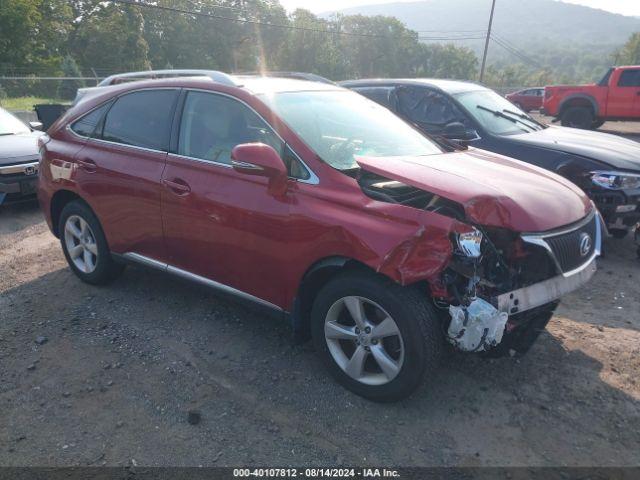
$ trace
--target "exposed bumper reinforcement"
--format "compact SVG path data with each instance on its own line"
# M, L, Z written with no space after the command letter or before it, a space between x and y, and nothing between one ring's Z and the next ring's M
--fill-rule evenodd
M497 309L510 315L513 314L523 312L548 303L558 299L564 295L577 289L589 281L596 271L596 260L594 258L582 268L569 276L560 275L545 281L500 295L496 298L497 302Z

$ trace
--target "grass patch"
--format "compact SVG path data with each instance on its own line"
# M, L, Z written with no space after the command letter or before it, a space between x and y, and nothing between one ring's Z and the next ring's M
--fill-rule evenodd
M31 96L24 96L26 97L4 98L0 98L0 107L10 111L17 111L21 110L26 111L33 111L33 106L37 104L52 104L69 103L69 101L57 99Z

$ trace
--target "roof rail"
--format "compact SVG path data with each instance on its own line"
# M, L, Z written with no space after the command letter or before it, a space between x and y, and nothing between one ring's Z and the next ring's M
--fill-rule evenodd
M238 86L233 77L220 71L192 69L182 70L164 69L166 70L153 70L134 72L130 72L112 75L101 81L97 86L107 86L117 84L121 80L130 80L132 81L137 79L141 80L145 79L178 77L195 76L205 76L210 78L215 82L230 86Z
M255 75L269 77L286 78L295 79L318 82L328 84L335 85L335 82L328 79L319 75L312 73L303 72L287 71L268 71L266 72L255 72L243 73L240 75Z

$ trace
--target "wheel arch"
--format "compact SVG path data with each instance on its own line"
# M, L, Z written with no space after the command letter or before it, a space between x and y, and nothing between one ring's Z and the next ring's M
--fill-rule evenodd
M93 211L90 205L82 197L72 190L60 189L55 192L51 199L50 206L51 224L54 235L59 238L60 234L59 229L59 222L62 211L67 204L73 201L79 200L80 201Z
M380 275L373 269L367 265L353 258L337 255L323 258L315 262L312 266L307 269L298 286L294 300L291 315L291 321L296 339L303 341L310 339L310 314L313 303L319 290L338 274L348 270L359 270Z
M594 117L597 117L599 113L599 108L596 100L591 95L583 94L572 94L563 99L559 107L559 117L565 112L567 108L572 107L587 107L592 109Z

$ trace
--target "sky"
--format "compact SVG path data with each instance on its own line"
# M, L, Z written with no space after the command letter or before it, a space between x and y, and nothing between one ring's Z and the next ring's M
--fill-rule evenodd
M286 9L290 11L296 8L305 8L317 13L340 9L354 6L385 3L391 3L399 1L417 1L415 0L280 0L280 2ZM634 16L640 16L640 0L562 0L566 3L571 3L583 5L625 15ZM484 1L490 2L490 0L477 0Z

